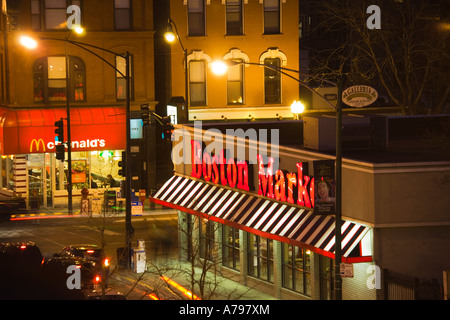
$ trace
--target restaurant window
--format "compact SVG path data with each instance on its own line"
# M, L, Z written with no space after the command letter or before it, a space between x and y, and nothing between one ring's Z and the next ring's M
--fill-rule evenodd
M206 34L205 29L205 0L187 0L188 20L188 36L203 36Z
M281 67L281 58L265 58L264 61L264 65L269 66L264 68L264 92L265 104L277 104L281 103L281 74L277 71L273 70Z
M76 5L81 8L81 0L43 0L45 8L45 30L67 30L67 19L70 14L67 13L67 8L71 5ZM38 11L39 9L39 1L32 0L31 6L32 14L32 23L33 29L38 26L38 20L35 19L40 19ZM40 21L39 24L40 27Z
M249 275L269 282L273 282L273 240L265 238L249 233L248 234L248 273Z
M215 225L212 221L203 219L199 219L199 224L200 222L199 229L199 257L212 261L214 260L215 245L214 236Z
M119 71L116 71L116 97L118 101L126 100L126 89L127 91L126 84L126 61L125 57L121 56L116 56L116 69ZM134 80L133 71L133 58L134 57L130 56L130 67L129 71L130 77L130 85L131 89L130 94L131 99L133 99L134 91L133 78Z
M243 35L243 11L242 0L226 0L226 35Z
M319 255L320 281L320 300L330 300L334 299L333 295L334 289L333 285L334 283L333 272L334 260L330 258Z
M206 105L206 60L191 60L189 63L189 93L190 91L189 97L191 106L202 106Z
M132 29L132 20L131 1L129 0L114 0L115 16L115 29L118 30L128 30Z
M281 14L280 0L265 0L263 5L264 9L264 34L280 34L280 12Z
M243 86L244 70L244 64L239 64L228 67L227 76L227 105L239 105L244 104L244 90ZM236 60L236 62L242 62L242 60Z
M52 56L38 59L35 63L33 68L34 90L34 102L38 103L66 101L67 92L66 57L64 56ZM75 102L79 102L86 101L85 74L85 67L83 62L79 57L69 56L69 69L70 101Z
M282 244L282 286L292 290L309 296L311 295L310 258L310 251L305 249L283 243Z
M239 230L237 229L223 224L222 233L223 240L222 249L222 262L224 266L237 270L240 270L240 251Z

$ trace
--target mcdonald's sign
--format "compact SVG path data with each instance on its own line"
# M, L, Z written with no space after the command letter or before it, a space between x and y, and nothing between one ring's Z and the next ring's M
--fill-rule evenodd
M34 139L31 141L30 148L30 153L36 152L40 152L40 145L42 145L42 152L45 152L46 150L45 144L43 140L44 139ZM35 150L33 150L33 146L35 146Z

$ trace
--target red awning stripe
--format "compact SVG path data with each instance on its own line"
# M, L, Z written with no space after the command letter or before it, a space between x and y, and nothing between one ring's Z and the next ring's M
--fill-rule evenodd
M334 256L335 244L335 218L331 216L315 215L312 210L279 202L262 197L211 184L206 182L188 178L174 174L149 200L170 206L189 213L193 213L205 217L209 217L213 220L229 224L249 232L266 235L270 238L289 243L294 243L322 254L326 251L328 256ZM359 257L349 257L353 250L360 242L370 229L364 226L345 220L342 226L342 255L344 259L355 259ZM368 257L360 257L367 261Z

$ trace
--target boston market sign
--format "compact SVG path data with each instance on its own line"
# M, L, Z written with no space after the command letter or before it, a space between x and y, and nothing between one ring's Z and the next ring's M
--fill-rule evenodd
M297 172L287 172L280 170L273 171L274 158L268 156L268 164L263 164L263 156L257 155L258 177L258 195L264 196L275 200L289 203L311 208L314 208L314 178L303 174L303 162L296 163ZM225 158L223 149L218 155L212 155L207 152L202 152L202 148L200 142L196 141L191 141L192 151L192 166L191 177L199 179L203 178L207 182L239 189L249 191L249 170L247 161L237 161L232 158Z

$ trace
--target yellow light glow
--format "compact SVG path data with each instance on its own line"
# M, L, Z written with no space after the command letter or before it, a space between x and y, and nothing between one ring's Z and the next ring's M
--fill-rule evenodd
M211 68L213 73L217 75L222 75L226 73L228 68L226 64L222 61L220 60L216 60L211 63Z
M75 32L80 35L84 33L84 28L79 25L78 25L74 27L73 30Z
M294 101L291 106L291 111L294 115L303 113L305 109L305 106L299 101Z
M174 42L175 38L175 37L174 33L169 31L170 32L166 32L164 35L165 38L167 42L171 43Z
M30 49L35 49L38 45L37 41L32 38L28 36L24 36L20 37L20 42L25 48Z

